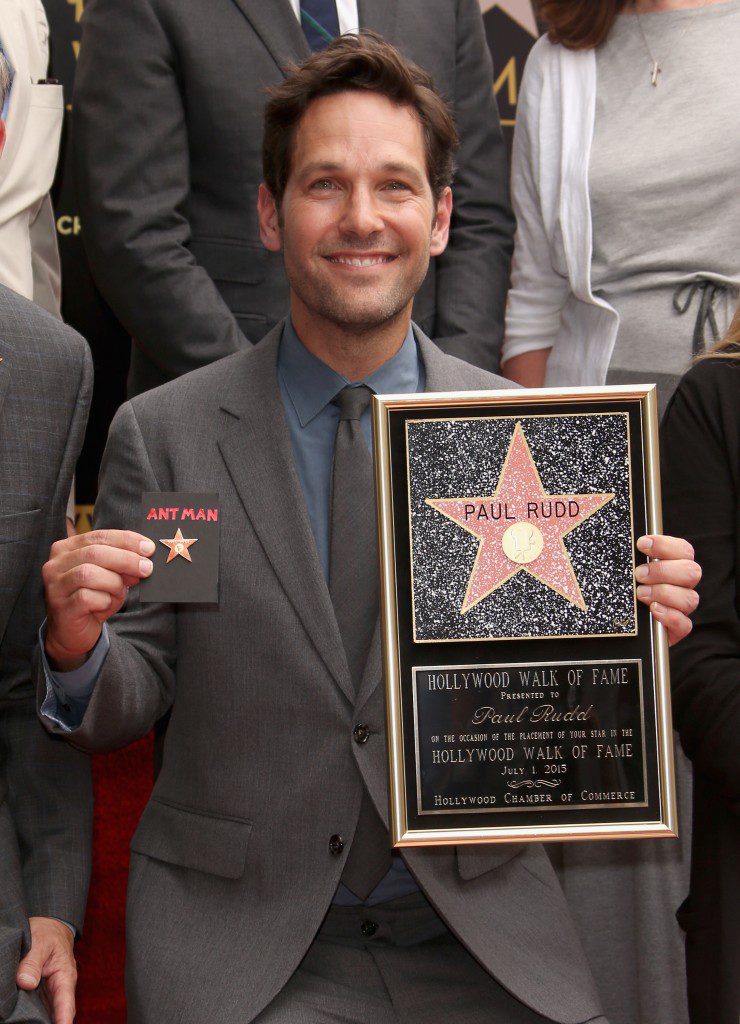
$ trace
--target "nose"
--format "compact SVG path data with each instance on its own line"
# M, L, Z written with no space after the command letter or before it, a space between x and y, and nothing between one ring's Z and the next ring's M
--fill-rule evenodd
M371 188L360 186L352 189L348 194L344 206L340 228L346 233L364 238L383 230L384 224L378 200Z

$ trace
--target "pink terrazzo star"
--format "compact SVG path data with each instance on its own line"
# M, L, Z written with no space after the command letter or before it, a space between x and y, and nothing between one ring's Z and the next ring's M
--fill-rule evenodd
M520 423L517 422L494 494L486 497L426 498L429 505L478 538L479 546L461 610L463 615L520 571L527 572L568 601L585 611L586 606L568 554L561 539L613 499L614 494L549 494L545 492Z

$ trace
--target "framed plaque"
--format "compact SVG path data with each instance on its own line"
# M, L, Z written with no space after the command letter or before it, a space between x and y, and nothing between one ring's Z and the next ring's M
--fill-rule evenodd
M636 598L635 566L646 558L635 548L638 536L662 532L654 387L630 386L376 396L373 403L382 583L381 598L388 727L392 836L394 846L676 836L676 815L666 633Z

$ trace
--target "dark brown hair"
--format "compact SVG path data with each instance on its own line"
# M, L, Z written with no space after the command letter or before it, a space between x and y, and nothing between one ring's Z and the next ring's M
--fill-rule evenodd
M290 65L284 82L270 89L264 117L263 158L263 179L279 207L290 175L294 137L298 124L311 103L320 97L350 91L364 91L380 94L395 104L412 108L419 119L425 139L427 174L435 201L452 181L458 139L452 115L427 72L402 56L398 50L375 33L363 32L356 35L345 35L335 40L324 50L316 53L299 65Z
M628 0L536 0L536 8L538 16L546 28L549 39L570 49L577 50L595 48L605 41L617 16L628 5Z

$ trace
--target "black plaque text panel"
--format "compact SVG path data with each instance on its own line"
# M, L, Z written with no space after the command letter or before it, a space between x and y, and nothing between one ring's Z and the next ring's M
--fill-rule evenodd
M494 811L582 809L592 811L594 807L646 805L641 672L640 661L605 661L599 662L474 665L424 668L414 671L417 744L417 811L422 815L447 813L453 808L474 814Z

